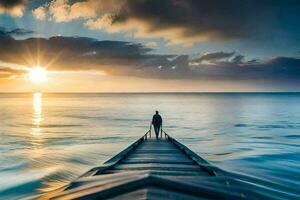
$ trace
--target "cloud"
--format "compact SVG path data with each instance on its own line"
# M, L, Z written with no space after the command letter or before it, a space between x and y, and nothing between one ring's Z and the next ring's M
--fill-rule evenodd
M186 46L190 46L195 42L207 40L218 42L225 42L235 40L249 39L273 33L275 29L280 30L281 26L277 23L278 18L285 12L294 13L290 16L284 15L289 20L294 20L295 17L299 17L300 13L295 13L300 7L300 2L292 0L283 1L277 0L273 1L265 0L258 1L246 0L229 0L225 1L215 0L166 0L162 1L154 0L144 0L140 1L134 0L89 0L81 1L59 0L53 0L47 7L49 13L52 19L58 22L64 22L77 19L84 19L86 24L89 28L103 30L109 32L131 32L137 37L144 37L151 38L158 37L163 38L172 43L182 44ZM286 10L289 8L296 8L293 10Z
M198 58L193 60L192 62L201 63L205 62L210 63L216 63L218 61L230 58L236 53L234 52L216 52L212 53L207 53L202 56Z
M100 0L97 4L97 1L77 1L74 3L70 2L72 1L64 0L54 0L47 6L49 13L56 22L65 22L70 21L76 19L83 18L85 19L95 17L97 16L97 8L99 7L99 3L103 1ZM38 8L39 9L42 7Z
M8 14L15 17L21 17L23 14L27 1L25 0L0 0L0 14Z
M158 45L157 42L147 42L145 45L149 47L156 47Z
M14 29L10 31L6 32L8 34L14 36L20 36L29 35L34 33L34 31L25 29L23 28L18 28Z
M25 75L23 74L28 73L28 70L26 70L26 67L13 64L1 62L0 60L0 78L9 78L21 75Z
M43 20L46 19L46 8L42 6L40 7L39 7L33 10L32 12L34 17L39 20Z
M193 58L188 55L179 55L153 54L152 49L141 44L121 41L101 41L90 38L82 37L62 37L40 38L32 38L17 40L5 32L0 31L0 60L9 63L14 63L26 66L35 66L37 62L51 70L76 71L81 71L94 70L104 72L111 75L140 77L156 79L184 79L188 80L192 79L205 80L252 80L291 81L295 80L299 81L300 73L300 58L280 57L262 60L246 60L244 56L233 52L214 52L205 54L197 58Z
M244 60L245 60L245 56L241 55L237 55L232 59L232 63L239 64L243 64ZM249 62L248 63L249 65Z
M13 69L8 67L0 67L0 78L9 78L13 77L17 75L22 75L28 72L24 70Z
M8 37L13 36L18 37L23 36L27 36L32 34L35 33L34 31L25 29L23 28L19 28L13 29L9 31L7 31L4 27L0 27L0 38L1 36L4 37Z

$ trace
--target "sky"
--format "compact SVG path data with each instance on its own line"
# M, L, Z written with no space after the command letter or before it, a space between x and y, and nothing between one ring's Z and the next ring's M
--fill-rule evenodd
M0 92L32 92L36 91L51 92L253 92L300 91L300 0L229 0L225 1L213 0L52 0L0 0ZM36 65L47 69L47 80L42 83L33 82L28 75Z

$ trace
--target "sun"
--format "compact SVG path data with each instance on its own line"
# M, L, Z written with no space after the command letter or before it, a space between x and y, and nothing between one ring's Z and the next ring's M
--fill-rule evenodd
M46 81L47 79L47 70L44 68L40 66L36 66L36 67L31 68L28 74L29 79L33 82L36 83L42 83Z

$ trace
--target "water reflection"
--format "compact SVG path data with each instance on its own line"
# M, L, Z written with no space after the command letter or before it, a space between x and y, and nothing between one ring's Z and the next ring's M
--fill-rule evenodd
M42 135L43 137L43 132L42 127L41 129L43 119L42 104L42 93L38 92L37 92L33 94L32 107L32 121L31 132L30 132L32 137L31 139L31 143L32 147L30 153L30 159L34 161L34 165L37 165L36 161L40 161L39 160L43 155L43 140Z
M31 133L32 135L37 136L42 134L41 126L42 120L43 122L42 111L42 93L36 92L38 93L34 93L33 98L33 112L32 121L33 127L31 129Z

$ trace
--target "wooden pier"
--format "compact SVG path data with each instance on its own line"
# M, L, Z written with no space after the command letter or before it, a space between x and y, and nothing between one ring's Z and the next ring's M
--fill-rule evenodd
M254 199L269 199L264 194L259 192L261 189L232 177L226 172L212 165L186 147L164 132L159 139L151 138L151 131L148 131L146 134L127 148L112 158L99 167L94 168L87 172L67 186L50 194L49 199Z

